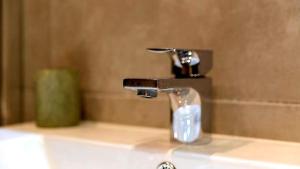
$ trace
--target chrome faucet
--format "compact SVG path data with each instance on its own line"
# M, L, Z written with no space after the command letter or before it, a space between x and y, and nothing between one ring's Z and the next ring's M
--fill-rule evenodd
M157 53L166 53L170 55L172 59L172 72L175 76L175 78L165 79L135 79L129 78L123 80L123 87L127 89L136 91L138 95L147 98L152 98L157 97L158 92L168 93L171 103L171 140L186 143L194 143L202 140L203 136L203 131L208 132L210 131L210 118L211 104L210 104L212 80L208 77L204 76L212 69L212 51L208 50L178 49L170 48L148 48L149 51Z

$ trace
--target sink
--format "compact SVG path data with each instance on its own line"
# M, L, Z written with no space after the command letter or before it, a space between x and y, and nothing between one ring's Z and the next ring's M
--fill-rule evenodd
M265 169L300 168L297 164L300 160L300 156L295 157L300 149L299 143L290 143L230 137L228 136L218 136L212 137L211 143L204 145L186 145L170 143L167 139L162 139L164 135L168 135L167 131L163 129L151 129L135 127L128 127L105 124L94 124L92 123L84 124L78 127L62 129L39 129L30 123L23 125L17 125L13 127L0 129L0 169L155 169L162 161L168 161L174 164L177 169ZM256 147L262 146L263 144L267 145L263 151L266 155L255 155L251 156ZM288 153L292 156L288 159L284 153ZM127 138L122 135L131 136ZM278 157L278 154L285 158ZM272 151L267 149L272 147ZM273 152L273 157L269 155ZM123 137L116 137L119 135Z

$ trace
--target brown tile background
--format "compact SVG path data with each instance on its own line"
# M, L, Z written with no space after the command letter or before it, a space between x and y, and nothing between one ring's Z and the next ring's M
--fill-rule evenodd
M240 0L225 1L211 0L184 0L179 3L172 0L133 1L89 0L25 0L24 5L24 32L25 40L24 47L25 53L24 57L25 81L24 85L25 119L30 120L34 118L34 77L37 71L44 68L68 67L79 69L81 76L81 85L83 94L84 114L85 119L149 126L164 127L169 126L169 110L167 95L150 101L140 99L130 92L126 91L122 88L122 79L126 77L170 77L170 60L165 56L157 55L145 52L145 48L152 47L210 48L214 50L214 65L213 70L210 74L215 82L213 86L215 109L213 113L213 132L276 139L300 141L300 47L300 0L254 0L250 1Z
M0 46L0 97L0 125L14 123L22 121L22 112L21 114L22 105L21 101L22 97L21 85L22 81L21 76L22 66L21 62L22 58L22 33L22 25L21 0L2 0L0 5L1 9L0 19L1 23L0 34L1 39Z

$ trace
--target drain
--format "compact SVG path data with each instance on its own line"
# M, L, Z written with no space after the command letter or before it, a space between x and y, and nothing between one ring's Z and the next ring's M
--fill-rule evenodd
M162 162L162 163L158 165L157 169L176 169L174 165L170 162Z

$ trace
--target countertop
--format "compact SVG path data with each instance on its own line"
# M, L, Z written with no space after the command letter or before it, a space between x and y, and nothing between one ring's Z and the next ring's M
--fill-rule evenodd
M212 134L207 136L209 142L197 145L186 145L178 143L171 143L169 140L169 130L165 129L143 127L104 123L86 121L75 127L55 128L39 128L33 123L26 123L9 126L1 129L3 130L10 130L18 132L33 133L42 134L51 137L63 137L69 139L74 139L88 141L95 144L99 143L112 144L117 144L125 147L144 151L144 150L156 152L169 153L179 153L183 154L187 153L195 155L206 155L212 158L227 160L241 159L245 161L250 161L260 163L270 163L276 165L300 166L300 143L292 142L288 142L260 139L224 135ZM0 139L3 139L3 137L0 131Z

